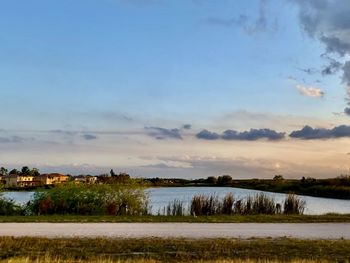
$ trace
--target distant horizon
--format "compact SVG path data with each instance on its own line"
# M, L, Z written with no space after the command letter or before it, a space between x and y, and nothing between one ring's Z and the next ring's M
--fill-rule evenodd
M0 91L2 109L0 113L0 167L20 167L24 164L47 172L60 170L70 174L97 173L113 168L135 176L179 178L197 178L227 174L241 178L269 178L279 173L288 178L314 177L327 178L350 173L350 25L349 21L350 5L349 0L303 0L202 1L194 0L100 0L52 1L38 0L23 2L5 0L0 3Z
M246 177L242 177L232 174L227 173L225 174L209 175L205 176L198 175L194 177L181 175L173 177L171 176L153 175L149 175L133 174L124 170L120 170L113 168L109 168L99 170L93 173L88 170L83 171L85 172L76 173L72 173L66 172L59 170L42 170L37 167L33 167L25 165L20 167L5 167L8 171L9 174L11 170L15 169L19 172L21 172L21 168L26 167L30 169L38 169L40 174L61 174L74 176L87 175L93 176L110 175L110 171L113 170L117 174L121 174L125 173L130 175L131 178L150 178L173 179L185 179L192 180L201 179L205 179L209 177L213 177L217 178L221 176L227 175L232 177L232 179L243 180L248 179L273 179L277 175L281 175L285 179L296 179L296 180L304 178L327 179L333 178L337 178L343 176L350 176L347 174L331 175L323 177L311 176L289 177L282 174L271 174L270 176L262 177L256 176Z

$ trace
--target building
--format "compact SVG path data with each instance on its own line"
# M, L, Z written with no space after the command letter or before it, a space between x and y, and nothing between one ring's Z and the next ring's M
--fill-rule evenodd
M8 188L15 187L13 188L20 187L31 187L40 186L41 184L37 177L26 175L11 174L6 176L5 177L5 187Z
M41 183L41 185L51 185L64 183L68 182L69 178L67 175L60 174L56 173L51 173L53 174L43 174L39 176L38 175L38 179Z
M74 182L78 183L82 183L93 184L97 182L97 178L96 176L86 175L81 175L77 176L72 177L74 178Z

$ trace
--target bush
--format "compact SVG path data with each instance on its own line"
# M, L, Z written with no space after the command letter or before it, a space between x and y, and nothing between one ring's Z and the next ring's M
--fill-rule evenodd
M305 201L301 200L300 198L293 194L289 194L286 198L284 202L284 208L283 213L286 214L295 214L302 215L304 212L306 204Z
M142 188L131 185L90 185L69 183L71 184L57 186L47 191L35 193L33 200L27 205L27 207L31 214L67 214L90 215L140 215L148 213L148 200Z
M175 199L174 201L169 203L167 206L166 211L166 215L169 216L184 216L185 214L184 203L182 201Z
M6 215L4 216L15 215L19 215L23 214L23 208L19 205L16 204L13 200L9 200L1 196L1 193L0 196L0 214L1 216Z
M285 214L303 214L306 205L305 201L294 195L287 195L283 205L283 212L281 204L275 202L274 198L268 196L264 193L259 193L254 196L249 196L245 199L241 200L235 200L232 193L228 193L223 199L219 199L216 195L207 196L203 195L194 195L190 204L190 214L196 216L225 215L223 214L229 215L233 214L242 215L251 215L264 214L271 215L284 213ZM171 213L167 214L171 216Z

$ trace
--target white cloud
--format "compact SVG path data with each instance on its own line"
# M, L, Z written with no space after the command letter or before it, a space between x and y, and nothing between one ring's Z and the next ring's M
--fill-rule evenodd
M309 87L301 85L297 85L296 87L300 94L304 96L318 98L322 98L324 96L324 92L319 88L315 87Z

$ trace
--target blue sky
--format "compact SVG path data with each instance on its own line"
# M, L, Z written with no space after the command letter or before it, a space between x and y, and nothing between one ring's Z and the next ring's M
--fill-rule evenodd
M32 165L46 171L59 170L77 174L83 172L99 173L114 168L140 176L168 176L195 177L229 173L237 177L269 177L276 173L284 173L291 178L311 174L322 176L334 176L347 172L350 131L340 136L329 130L341 125L347 125L349 117L344 112L347 102L345 65L350 52L347 20L343 23L334 22L343 10L350 10L346 0L335 1L264 0L246 1L178 0L109 0L5 1L0 2L0 96L2 100L0 146L0 163L5 166ZM216 140L199 139L197 134L203 130L219 134L226 130L241 132L257 129L258 136L251 140L242 135L226 141L220 137ZM310 131L321 135L292 138L288 136L291 132L302 129L305 125L321 130ZM263 135L261 129L267 129L286 134L286 138L276 141ZM344 48L338 50L322 37L337 38ZM320 73L333 61L341 64L330 74ZM181 128L185 124L190 124L190 129ZM286 151L291 155L280 157ZM313 154L321 149L326 152ZM324 20L313 19L318 16Z

